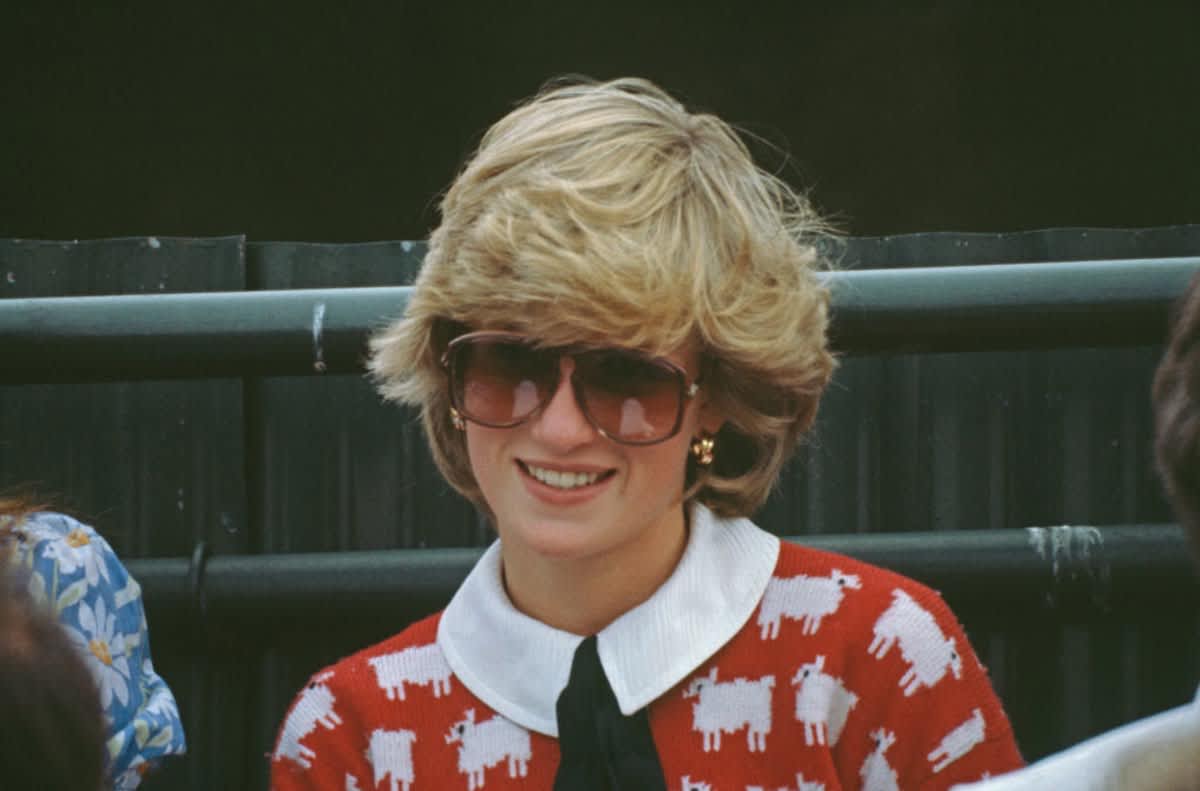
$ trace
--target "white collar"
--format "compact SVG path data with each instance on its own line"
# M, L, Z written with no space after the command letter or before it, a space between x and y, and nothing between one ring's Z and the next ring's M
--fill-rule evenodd
M597 635L600 660L623 714L633 714L673 687L730 640L751 617L775 569L780 540L745 519L720 520L698 503L693 508L689 541L677 566L665 583L646 601L621 616ZM442 615L436 638L450 667L468 690L499 714L528 729L557 738L556 701L567 681L574 653L583 637L548 626L515 609L501 582L500 541L494 542L470 573Z

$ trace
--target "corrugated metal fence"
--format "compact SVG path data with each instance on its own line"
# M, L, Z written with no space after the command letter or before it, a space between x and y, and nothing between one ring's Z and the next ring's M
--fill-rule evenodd
M98 527L134 569L155 570L138 558L189 558L202 540L214 557L370 549L480 547L490 539L485 525L439 480L412 414L382 405L361 375L7 385L0 388L0 486L32 481ZM790 466L757 521L780 535L941 531L1170 522L1150 461L1149 382L1160 348L1150 346L862 355L844 358L807 448ZM1036 757L1124 720L1176 704L1192 696L1200 673L1200 633L1194 585L1078 610L1009 597L1000 585L990 603L968 602L959 614L1008 707L1027 758ZM155 660L181 700L191 755L148 782L146 788L263 789L272 736L290 697L318 666L403 627L405 607L371 606L334 624L280 616L224 622L165 607L147 586ZM424 246L407 242L330 245L247 242L242 236L213 239L144 238L80 242L0 241L0 298L406 285L418 267ZM1200 225L1139 231L1067 229L1003 235L932 234L848 241L841 257L844 268L871 268L1190 256L1200 255ZM1044 531L1047 551L1087 551L1087 533Z

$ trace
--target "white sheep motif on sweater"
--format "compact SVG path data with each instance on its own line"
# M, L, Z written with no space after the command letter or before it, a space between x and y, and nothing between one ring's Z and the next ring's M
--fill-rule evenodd
M765 676L753 681L739 677L729 682L717 682L717 670L715 666L708 675L694 678L683 693L685 699L698 698L693 707L693 730L703 733L703 751L721 750L721 731L732 733L746 727L748 748L751 753L766 750L765 738L771 729L771 691L775 682L774 676Z
M928 754L927 759L933 763L933 772L938 773L983 742L985 733L985 722L980 708L974 708L970 717L952 730L941 740L939 747Z
M797 785L794 791L825 791L825 785L822 783L805 781L801 772L796 775ZM761 786L751 786L747 785L745 791L767 791ZM792 789L785 787L780 787L776 791L793 791Z
M378 788L381 781L386 778L389 782L388 791L409 791L414 779L412 755L412 745L416 739L414 731L404 730L393 731L378 729L371 733L368 750L368 759L373 769L373 788Z
M458 767L460 772L468 775L468 791L484 787L486 770L507 759L508 774L510 778L527 776L527 764L531 757L531 742L529 732L499 715L476 724L474 708L465 711L465 719L453 725L445 738L447 744L459 743L458 756Z
M773 577L769 582L760 605L757 622L761 629L760 637L764 640L778 637L781 621L784 617L801 621L803 634L811 635L817 632L824 617L837 611L843 599L847 589L861 589L861 579L856 575L846 574L834 568L829 575L824 577L811 577L803 574L788 578Z
M882 659L899 640L902 657L910 666L899 682L906 696L911 696L922 686L933 688L950 670L957 679L962 678L962 663L953 638L947 638L930 613L915 602L910 595L897 588L893 592L893 602L875 623L873 639L867 650L877 659Z
M335 696L323 682L333 674L322 674L309 683L301 693L286 720L273 759L278 760L284 757L291 759L305 769L312 768L311 760L317 754L312 750L299 742L314 731L318 725L331 730L343 721L334 710Z
M681 791L715 791L709 783L693 779L688 775L684 775L681 779ZM826 791L823 783L805 781L802 773L797 773L797 785L794 791ZM744 791L768 791L763 786L755 785L746 785ZM779 787L774 791L793 791L793 789L786 787Z
M899 791L897 774L886 760L885 753L895 742L895 734L881 728L872 732L871 737L875 744L875 748L866 758L859 771L862 782L861 791Z
M388 700L405 700L405 683L421 686L432 684L434 698L450 692L452 672L440 648L435 642L372 658L367 661L374 670L379 687L385 690Z
M859 701L858 695L846 689L842 680L823 672L825 657L819 654L813 662L801 665L792 680L792 685L798 687L795 702L795 719L804 724L806 745L836 745L839 739L850 711Z

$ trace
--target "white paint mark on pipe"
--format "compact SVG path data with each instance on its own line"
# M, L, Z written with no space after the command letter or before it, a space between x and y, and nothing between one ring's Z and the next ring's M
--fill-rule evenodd
M1042 560L1049 559L1053 576L1056 582L1060 581L1060 575L1064 569L1071 574L1076 574L1081 570L1091 577L1095 577L1097 570L1093 563L1093 550L1103 547L1103 535L1097 527L1083 526L1060 525L1048 527L1026 527L1029 544Z
M323 328L326 309L325 303L319 302L313 307L312 332L313 352L314 358L313 369L318 373L323 373L327 370L323 357Z

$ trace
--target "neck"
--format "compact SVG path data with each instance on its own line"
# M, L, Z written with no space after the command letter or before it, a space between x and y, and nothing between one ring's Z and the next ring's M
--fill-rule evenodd
M554 628L584 636L596 634L619 617L648 599L672 574L687 544L688 529L682 504L668 520L628 544L601 555L566 559L541 555L518 546L501 545L504 583L511 601L518 610Z

